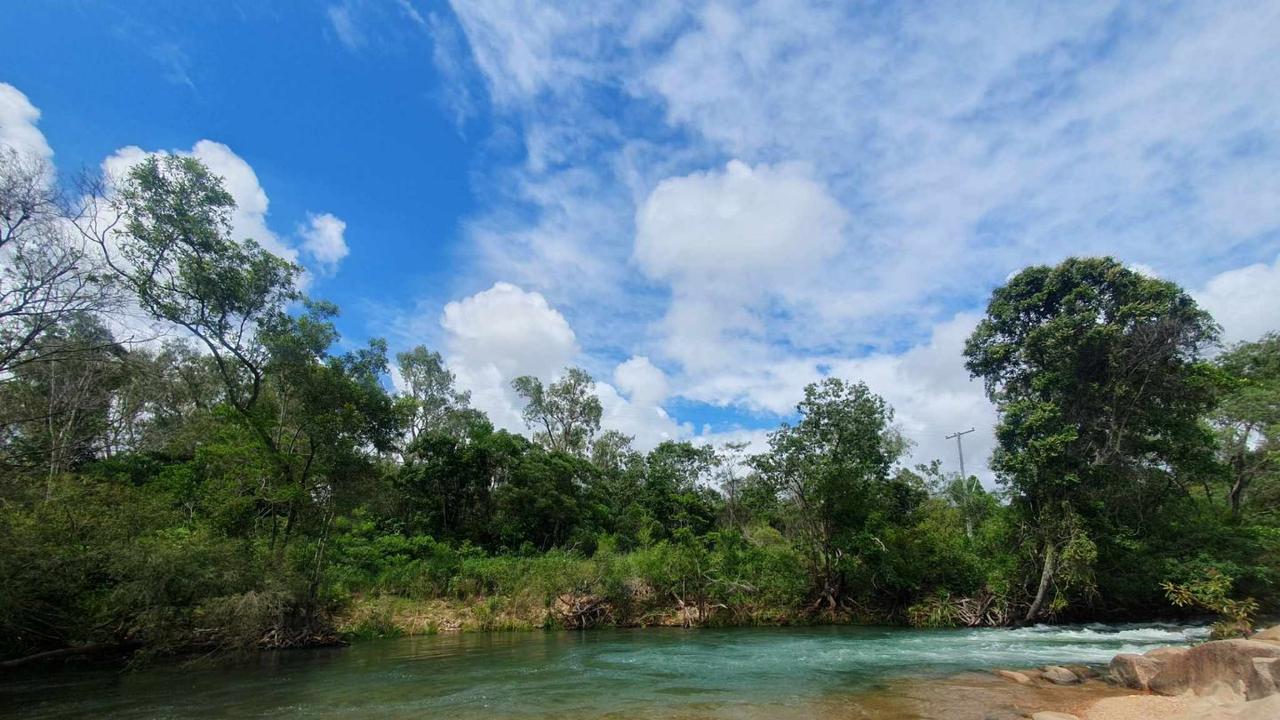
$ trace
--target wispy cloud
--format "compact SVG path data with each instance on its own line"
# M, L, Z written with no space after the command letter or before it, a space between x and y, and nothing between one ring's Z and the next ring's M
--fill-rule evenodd
M986 417L981 393L960 370L958 331L980 308L991 287L1022 266L1075 254L1114 254L1197 289L1226 293L1221 275L1257 262L1266 269L1228 277L1233 284L1267 278L1280 246L1280 9L1275 3L973 3L961 9L941 4L681 3L599 3L589 6L498 0L453 3L466 44L458 58L479 71L501 138L513 132L522 150L519 161L482 166L475 172L490 206L469 224L477 277L510 280L539 293L568 318L588 356L603 364L643 354L666 373L673 395L752 411L785 412L803 383L830 372L861 373L898 403L903 424L931 437L950 424L978 424ZM767 187L755 195L726 191L733 168L766 173L802 167L806 193ZM1256 320L1248 333L1276 325ZM946 451L930 442L921 455Z

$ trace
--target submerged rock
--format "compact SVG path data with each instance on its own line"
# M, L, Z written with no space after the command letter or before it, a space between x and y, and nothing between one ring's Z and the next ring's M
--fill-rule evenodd
M1010 670L996 670L995 674L1000 677L1017 683L1021 685L1029 686L1034 684L1031 678L1024 673Z
M1061 666L1052 665L1043 667L1042 674L1043 677L1053 683L1059 685L1063 685L1078 684L1082 680L1073 671Z

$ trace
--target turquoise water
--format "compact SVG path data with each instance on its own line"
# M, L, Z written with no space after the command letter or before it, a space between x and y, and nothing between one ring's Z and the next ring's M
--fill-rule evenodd
M963 671L1060 663L1105 664L1117 652L1135 652L1204 636L1203 629L1172 626L1092 626L933 631L848 627L703 630L658 629L451 635L362 642L349 647L272 653L226 669L161 667L135 672L73 670L0 678L0 715L30 718L244 718L497 718L772 717L781 709L825 706L834 700L902 677L947 675Z

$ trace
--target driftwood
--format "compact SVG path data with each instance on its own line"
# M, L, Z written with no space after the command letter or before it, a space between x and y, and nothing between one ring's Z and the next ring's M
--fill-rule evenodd
M94 643L46 651L18 658L0 661L0 669L12 669L40 662L78 656L104 654L118 652L127 652L141 647L142 643L138 641L127 641L119 643Z
M614 620L612 608L604 599L591 595L585 595L581 596L575 593L567 593L559 596L556 608L556 612L562 625L569 629L584 629Z

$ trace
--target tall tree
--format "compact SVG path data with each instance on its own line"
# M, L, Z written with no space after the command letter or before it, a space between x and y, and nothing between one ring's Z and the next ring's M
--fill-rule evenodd
M985 316L966 343L964 354L969 373L984 380L988 395L999 411L998 444L991 464L1009 488L1038 545L1039 580L1024 620L1030 622L1041 616L1056 578L1081 577L1095 550L1083 515L1109 511L1113 522L1124 523L1147 502L1157 502L1169 487L1187 486L1192 471L1205 468L1213 445L1200 422L1212 403L1211 369L1198 357L1202 349L1216 341L1217 329L1212 319L1178 285L1137 273L1112 258L1071 258L1054 267L1031 266L994 291Z
M220 178L195 158L172 155L150 156L134 166L115 188L90 197L91 204L78 224L82 233L100 246L107 266L152 317L182 327L207 348L220 371L231 405L249 415L261 391L268 356L257 336L259 326L283 314L287 304L301 297L294 283L302 269L262 248L252 239L236 240L231 234L230 216L236 204Z
M410 442L424 433L449 429L459 432L464 431L471 424L465 421L459 422L461 412L469 408L470 392L456 390L454 375L446 366L441 355L420 345L409 351L400 353L396 357L400 374L407 387L406 397L410 404L409 408L411 419L409 426Z
M1250 487L1263 478L1274 478L1280 474L1280 334L1272 333L1256 342L1239 344L1218 358L1216 362L1226 375L1224 391L1213 418L1220 437L1224 463L1228 466L1231 478L1228 500L1234 517L1240 517Z
M805 387L804 398L796 407L800 418L795 424L785 424L769 435L770 452L756 457L753 462L792 506L791 523L809 558L810 569L819 593L819 603L835 611L844 592L846 562L851 555L866 549L878 539L868 534L868 523L891 479L890 470L906 450L906 442L892 425L893 409L863 383L847 383L835 377Z
M561 379L546 386L535 376L522 376L515 379L511 385L525 401L523 417L527 426L533 431L535 440L550 450L584 457L593 438L599 430L602 413L602 405L594 393L594 381L586 371L575 367L569 367Z

